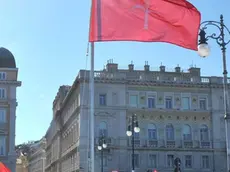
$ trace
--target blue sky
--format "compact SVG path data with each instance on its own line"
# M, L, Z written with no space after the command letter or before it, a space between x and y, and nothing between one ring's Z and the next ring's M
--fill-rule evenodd
M7 48L14 54L19 71L19 80L22 81L22 87L17 90L18 101L19 105L17 109L16 143L21 143L30 140L40 139L45 133L49 125L52 118L52 103L55 96L60 85L71 84L80 69L86 69L86 60L85 56L87 47L90 4L90 0L65 0L0 0L0 19L1 23L0 32L0 46ZM210 45L212 49L211 55L205 59L200 58L196 52L172 45L163 43L151 43L117 42L97 43L95 46L95 69L101 69L108 59L113 59L120 67L125 68L132 60L136 68L143 68L145 60L153 67L158 67L161 63L169 68L173 68L178 64L183 68L188 68L192 64L202 68L202 75L222 75L222 65L220 49L214 41L210 41ZM202 20L219 20L219 14L225 15L225 24L230 27L230 11L229 13L230 0L224 0L220 1L214 0L190 0L200 11L202 15ZM230 64L230 44L227 52L228 64ZM87 66L88 70L90 66L89 60Z

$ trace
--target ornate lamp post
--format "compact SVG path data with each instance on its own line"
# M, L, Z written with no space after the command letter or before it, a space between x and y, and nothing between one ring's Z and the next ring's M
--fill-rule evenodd
M104 136L102 135L99 139L98 150L101 151L101 172L103 172L103 164L104 166L103 161L103 153L105 148L106 150L107 146L106 141Z
M209 38L216 40L217 43L220 47L222 52L223 70L223 78L224 98L224 116L225 120L226 138L226 143L227 161L227 171L229 172L230 169L229 164L229 146L228 139L230 139L230 132L229 134L230 128L230 117L229 106L228 87L227 75L226 58L226 45L230 43L230 38L229 40L225 40L225 32L229 34L230 37L230 31L225 25L223 19L223 15L221 15L220 18L220 22L216 21L205 21L201 23L199 36L200 36L199 44L198 49L198 54L202 57L207 57L210 53L210 49L207 42ZM206 36L206 32L205 31L208 27L209 26L214 26L219 30L219 34L214 33L210 35Z
M134 160L135 162L134 155L134 148L135 150L134 145L134 139L135 135L134 137L134 132L137 133L141 132L140 131L139 124L138 126L137 116L134 114L132 114L131 118L131 122L128 126L127 133L126 131L127 136L131 137L132 135L132 142L131 140L132 144L132 172L136 171L135 170L135 164Z

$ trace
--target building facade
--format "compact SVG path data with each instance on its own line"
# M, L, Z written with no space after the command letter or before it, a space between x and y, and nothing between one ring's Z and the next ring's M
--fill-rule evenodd
M31 145L30 150L30 154L28 156L28 172L45 172L46 156L46 151L45 153L46 145L46 139L44 138L42 138L38 143Z
M165 67L161 65L158 71L151 71L150 66L146 63L142 70L135 70L133 64L128 65L128 69L119 69L118 65L109 61L105 69L100 71L95 71L95 152L95 171L101 170L101 153L97 150L98 140L101 135L105 136L108 146L104 153L103 161L104 171L109 172L116 170L122 172L126 172L131 171L131 165L132 159L131 152L131 140L127 137L126 132L132 114L136 114L140 128L140 133L136 134L134 142L135 146L135 171L140 172L156 169L160 172L171 172L174 168L174 158L181 158L181 169L184 171L198 172L209 171L226 171L226 149L224 117L223 86L222 77L202 77L200 73L200 68L192 67L186 72L182 71L180 67L176 67L174 71L168 72ZM85 172L90 170L89 156L89 145L90 141L89 132L90 98L89 79L89 71L81 70L76 79L71 87L62 86L59 91L53 105L53 119L47 133L46 138L49 142L47 150L47 172L62 172L83 171Z
M17 80L18 76L18 69L16 66L15 60L13 54L8 50L4 48L0 48L0 161L4 163L12 172L15 172L16 168L16 163L15 140L15 132L16 110L17 104L16 89L17 87L21 86L21 82Z
M23 155L22 155L18 157L16 161L16 172L28 172L28 164L27 157Z

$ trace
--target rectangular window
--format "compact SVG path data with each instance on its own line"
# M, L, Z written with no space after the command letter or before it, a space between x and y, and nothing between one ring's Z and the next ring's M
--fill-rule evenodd
M207 102L205 98L203 98L199 100L200 109L203 110L207 110L207 103L206 105Z
M182 108L185 110L189 110L190 108L190 101L189 97L182 97Z
M157 133L155 128L150 128L152 129L148 129L148 136L149 140L156 140L157 138Z
M209 156L202 156L202 168L206 169L210 168L210 165Z
M157 156L153 154L150 154L148 160L148 164L149 168L156 168L157 166Z
M106 104L106 94L100 94L99 97L99 104L105 106Z
M6 80L6 72L0 72L0 80Z
M0 123L5 123L6 121L6 110L4 109L0 109Z
M5 99L6 97L6 92L5 88L0 88L0 99Z
M5 156L6 152L6 136L0 136L0 156Z
M155 108L155 97L151 96L152 97L148 97L148 108Z
M112 103L113 105L117 105L118 103L118 97L117 93L112 93Z
M167 155L167 166L170 167L174 167L174 155Z
M134 139L139 140L140 139L140 135L139 132L134 132Z
M140 163L138 162L140 161L139 158L139 154L134 154L134 164L136 168L139 168Z
M172 97L166 97L165 99L165 103L166 109L172 109Z
M130 95L129 100L129 104L133 107L137 107L138 101L138 96L136 95Z
M192 156L190 155L186 155L185 158L185 168L192 168Z

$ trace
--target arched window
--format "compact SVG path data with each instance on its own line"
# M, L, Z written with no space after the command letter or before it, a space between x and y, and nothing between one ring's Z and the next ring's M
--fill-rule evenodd
M174 140L174 128L172 124L168 124L166 127L166 139L169 140Z
M155 125L153 124L148 124L148 136L149 140L156 140L157 138L157 130Z
M208 127L206 125L202 125L200 129L200 140L203 141L208 141L209 139Z
M186 140L192 140L192 136L191 127L190 126L186 124L186 125L183 126L183 139Z
M99 135L102 136L102 135L107 136L108 132L107 134L107 126L106 122L100 122L99 127Z

